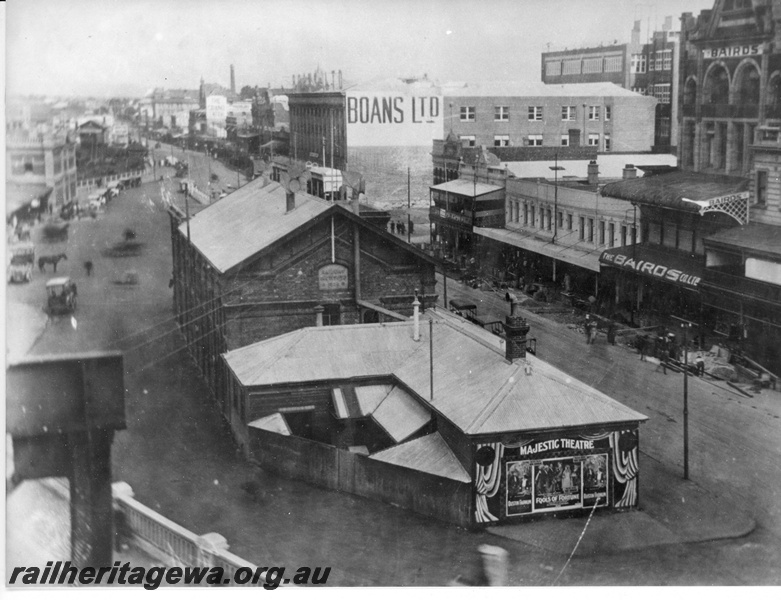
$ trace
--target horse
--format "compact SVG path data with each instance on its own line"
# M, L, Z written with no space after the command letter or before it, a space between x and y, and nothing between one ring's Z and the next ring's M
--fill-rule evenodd
M65 253L61 253L56 255L48 255L40 256L38 260L38 265L41 272L45 272L45 264L52 264L53 268L53 272L57 273L57 265L60 260L67 260L67 257Z

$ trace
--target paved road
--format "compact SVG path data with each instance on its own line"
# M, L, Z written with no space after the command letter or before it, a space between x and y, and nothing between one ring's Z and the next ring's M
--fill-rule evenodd
M52 321L33 349L34 354L117 347L125 351L127 431L117 433L113 450L114 478L131 484L138 499L199 534L216 530L228 539L234 552L259 565L332 565L331 583L346 585L442 585L473 568L477 544L499 543L511 552L511 584L550 585L566 561L560 553L553 554L483 532L470 532L374 502L255 472L239 459L211 399L185 352L171 314L169 223L160 199L159 181L123 192L96 221L74 222L68 243L47 248L69 254L60 271L77 278L80 302L74 327L69 318ZM749 401L696 380L692 386L692 477L719 496L742 505L757 518L762 527L743 540L659 548L616 555L575 556L559 584L719 584L779 583L779 546L779 406L763 394ZM652 418L641 430L642 460L659 460L674 469L680 462L680 375L663 376L625 350L600 343L586 348L579 334L529 314L534 335L539 339L540 357L607 392ZM132 226L145 246L141 257L105 258L99 251L120 239L124 227ZM9 300L42 306L44 278L37 274L33 283L9 288ZM500 296L491 293L477 295L483 314L503 315L507 307ZM254 476L267 492L256 501L247 498L239 486ZM139 286L123 286L112 282L130 268L140 273ZM95 264L95 274L88 279L81 263L90 258ZM455 284L449 283L449 297L456 297Z

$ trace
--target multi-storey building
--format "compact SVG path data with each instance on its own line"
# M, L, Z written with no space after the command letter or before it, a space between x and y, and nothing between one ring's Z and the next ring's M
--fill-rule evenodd
M76 199L77 173L75 151L75 145L64 132L46 133L37 133L19 129L7 133L6 142L6 171L7 185L44 190L51 187L52 191L48 198L48 211L54 212L64 205ZM40 197L40 193L36 192L35 197Z
M656 99L644 96L610 83L593 83L554 85L532 82L451 86L444 86L444 135L453 132L468 146L589 146L604 152L639 152L650 151L654 142L654 125Z
M682 48L680 97L681 115L679 152L682 167L689 170L746 176L751 169L749 148L754 139L755 127L766 120L777 123L781 120L781 53L779 42L781 30L776 24L781 12L778 3L770 0L717 0L712 10L703 10L696 18L690 13L683 14L681 40Z
M175 90L156 89L141 100L140 115L143 123L152 127L164 127L174 129L180 128L184 129L188 128L190 111L199 108L198 91L181 89Z
M678 88L679 32L672 32L672 17L667 17L661 31L654 32L646 43L641 42L640 21L636 21L632 31L630 43L547 52L542 54L541 78L544 83L551 84L610 82L630 90L657 98L657 103L654 126L654 151L663 153L674 151L678 136L677 132Z

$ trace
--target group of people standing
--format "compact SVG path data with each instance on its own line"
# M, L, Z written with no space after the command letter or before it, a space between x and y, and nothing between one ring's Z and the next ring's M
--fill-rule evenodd
M595 342L599 325L598 321L590 315L586 315L584 323L584 327L587 344L592 344ZM619 329L613 321L608 323L607 330L607 341L612 345L616 345L616 336Z
M390 220L390 232L395 234L404 235L406 234L407 226L403 221L394 221ZM411 236L414 232L414 224L410 219L409 224L409 233Z

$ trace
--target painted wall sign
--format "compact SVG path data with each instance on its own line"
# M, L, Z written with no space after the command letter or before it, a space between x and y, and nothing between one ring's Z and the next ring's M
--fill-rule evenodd
M442 96L437 94L436 87L432 89L415 94L398 91L348 92L346 98L346 118L347 138L351 147L356 146L430 146L433 139L440 137L443 128L442 119Z
M759 44L744 44L740 45L723 46L705 49L703 51L704 59L710 59L736 57L750 56L762 54L762 46Z
M346 267L338 264L330 264L319 269L318 276L319 290L339 290L348 288L348 271Z
M636 259L626 255L610 252L603 252L600 261L607 264L611 264L643 274L658 278L673 283L678 283L685 286L696 289L702 277L687 273L681 270L668 267L664 265L640 259Z

